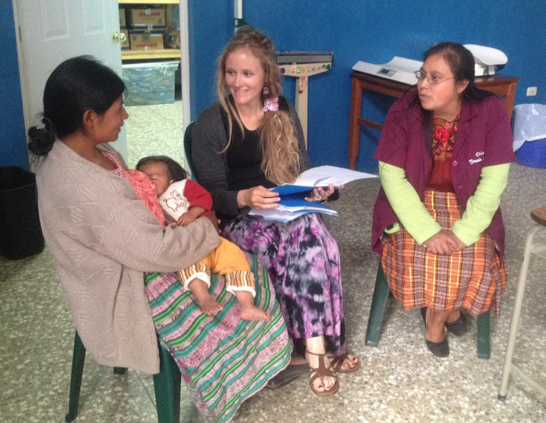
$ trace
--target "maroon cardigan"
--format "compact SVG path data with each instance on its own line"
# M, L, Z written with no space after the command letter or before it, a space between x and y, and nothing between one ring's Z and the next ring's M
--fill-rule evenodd
M480 102L463 102L454 147L451 175L456 195L464 211L468 200L475 192L480 180L481 168L512 162L515 158L512 147L512 131L506 108L498 98L491 96ZM412 91L395 102L388 113L374 158L378 160L404 169L408 180L415 189L422 201L431 171L430 156L425 144L425 129L423 125L422 108L414 102L418 92ZM372 249L380 255L383 247L379 237L389 225L398 222L398 218L390 205L383 189L381 187L373 212ZM504 255L504 242L505 234L500 207L493 217L487 231L499 248L501 260Z

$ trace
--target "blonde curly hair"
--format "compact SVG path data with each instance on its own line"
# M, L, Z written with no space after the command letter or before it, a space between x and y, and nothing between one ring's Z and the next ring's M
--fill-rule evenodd
M263 35L262 31L246 26L238 30L236 34L228 43L218 61L217 80L217 89L220 105L227 112L229 127L229 136L228 143L223 152L227 150L230 144L234 118L240 128L244 138L244 126L235 107L229 99L229 91L225 79L227 58L232 52L245 48L249 49L256 58L258 58L264 71L264 87L267 87L268 94L261 93L262 102L270 98L274 98L282 93L281 76L276 61L274 44L268 36ZM296 179L299 173L299 158L298 143L290 116L285 111L266 112L260 125L260 141L263 158L261 168L267 178L276 184L291 183Z

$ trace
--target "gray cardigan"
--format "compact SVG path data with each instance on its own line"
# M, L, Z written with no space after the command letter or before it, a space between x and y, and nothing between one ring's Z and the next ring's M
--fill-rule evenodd
M200 218L187 227L163 227L138 198L130 182L82 158L58 139L52 149L40 165L37 175L40 219L47 244L54 257L61 282L68 298L68 304L77 330L87 350L98 363L114 367L130 367L149 374L159 373L159 360L157 338L144 285L144 272L173 272L195 263L219 245L219 237L208 218ZM113 153L124 163L122 158L108 144L97 147Z
M201 112L195 122L192 132L192 158L199 182L205 189L211 193L213 200L213 209L224 214L234 216L240 213L237 202L237 191L228 191L228 177L229 169L227 163L227 153L221 154L228 142L220 112L221 108L220 104L216 102ZM310 168L310 161L305 145L305 141L301 124L293 105L286 98L289 108L289 113L293 123L298 143L300 158L300 173Z

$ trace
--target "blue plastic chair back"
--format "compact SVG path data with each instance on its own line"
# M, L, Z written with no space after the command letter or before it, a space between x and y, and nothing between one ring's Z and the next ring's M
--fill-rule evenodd
M192 176L191 176L193 181L198 182L198 181L192 158L192 129L195 122L191 122L187 127L185 131L184 138L184 143L185 159L190 169Z

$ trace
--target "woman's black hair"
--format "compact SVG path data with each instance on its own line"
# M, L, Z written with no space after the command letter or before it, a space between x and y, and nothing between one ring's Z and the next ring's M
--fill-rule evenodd
M478 88L475 86L475 62L473 54L461 44L454 42L442 42L436 44L425 52L422 60L425 61L431 56L438 54L442 55L454 76L455 83L460 83L467 80L469 84L461 94L464 101L473 102L478 102L495 94ZM422 108L423 118L423 123L425 127L427 151L432 155L432 141L433 121L432 112ZM418 95L414 101L420 105L420 103Z
M79 56L64 61L52 72L46 83L43 99L43 112L41 120L43 125L31 127L28 132L29 139L28 149L37 156L44 156L48 154L57 138L62 139L83 128L83 116L86 111L92 110L99 115L104 114L124 92L126 88L122 79L111 69L90 56Z
M179 181L187 179L187 173L185 169L177 162L168 156L163 156L160 155L156 156L148 156L140 159L135 168L139 171L142 166L148 164L160 162L165 164L167 169L167 176L169 180Z

